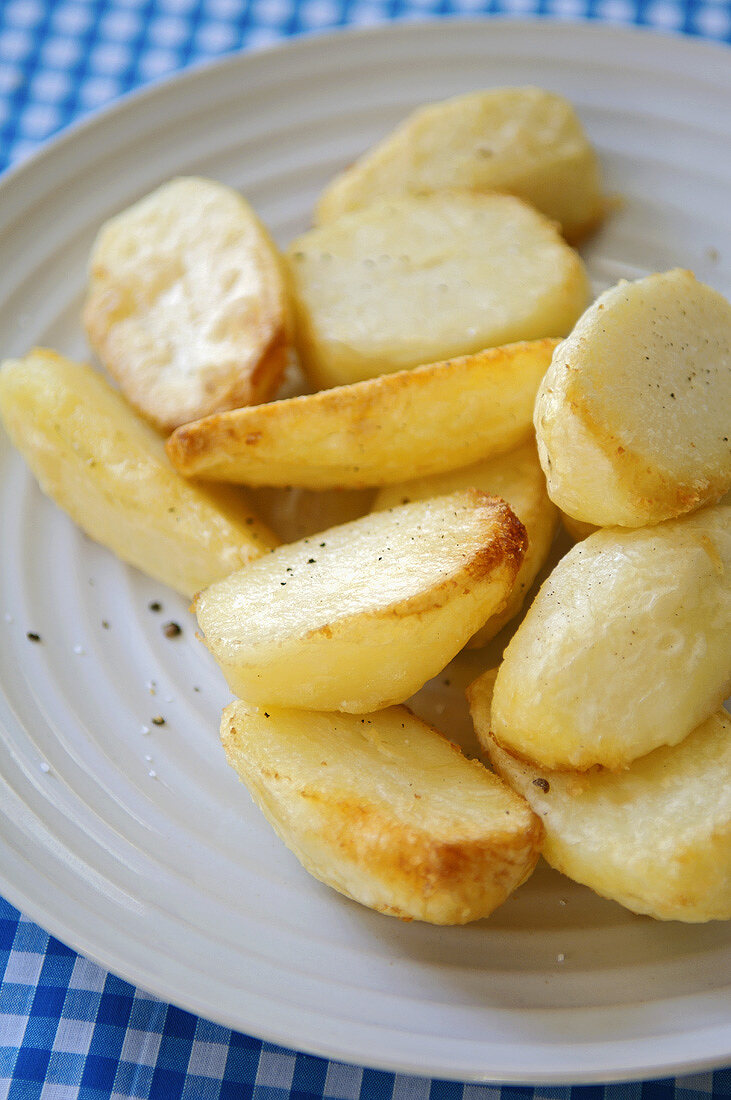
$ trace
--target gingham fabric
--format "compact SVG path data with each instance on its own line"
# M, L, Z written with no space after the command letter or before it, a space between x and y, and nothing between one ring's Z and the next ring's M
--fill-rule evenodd
M178 1100L288 1100L638 1100L699 1100L731 1098L731 1068L681 1079L622 1085L543 1088L495 1087L423 1079L339 1064L274 1046L206 1021L143 993L68 949L0 899L0 1100ZM0 0L0 170L25 156L63 126L130 89L199 60L306 31L399 18L485 13L640 24L731 42L731 0Z

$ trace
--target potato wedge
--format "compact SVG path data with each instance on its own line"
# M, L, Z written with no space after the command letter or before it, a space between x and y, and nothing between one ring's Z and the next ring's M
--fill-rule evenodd
M224 710L220 732L228 759L279 836L311 874L343 894L382 913L439 924L461 924L487 916L532 872L543 832L539 820L504 783L404 707L394 707L363 717L269 708L264 712L237 700Z
M405 700L446 665L484 621L506 602L524 554L526 531L505 504L475 489L370 515L277 550L197 595L196 611L205 642L220 665L234 694L264 705L362 713Z
M180 427L169 439L166 450L174 466L186 475L256 485L289 485L316 489L375 486L461 467L484 456L507 450L533 434L532 418L535 395L558 341L546 339L509 345L300 397L220 414Z
M181 424L218 411L266 400L274 394L284 371L289 340L289 309L280 257L263 226L242 196L221 184L198 178L174 179L102 226L92 250L88 295L82 316L90 344L130 401L158 429L167 432Z
M375 511L472 487L479 489L504 499L525 527L528 537L528 547L508 602L503 610L491 616L470 641L471 646L486 645L522 607L526 594L547 557L552 544L558 520L558 511L547 496L545 479L537 457L535 442L531 440L513 451L448 473L407 482L381 489L372 505Z
M517 341L565 335L588 303L587 275L577 254L562 240L554 225L532 208L511 196L453 191L420 197L406 196L380 202L311 231L294 241L287 252L295 305L298 349L303 366L316 388L336 386Z
M496 682L492 711L492 730L499 743L513 754L547 768L585 770L599 764L618 770L663 744L677 744L723 702L731 689L731 508L718 505L661 525L636 530L606 529L593 534L570 550L545 582L506 651Z
M316 208L316 224L323 224L387 196L403 193L420 194L452 188L506 192L524 199L562 226L564 234L573 241L582 237L603 218L605 205L602 195L598 161L572 105L560 96L534 87L508 87L468 93L417 109L393 132L339 176L325 190Z
M43 490L92 538L110 548L117 556L187 597L273 548L278 541L248 508L242 495L227 487L193 485L176 473L167 461L162 440L97 372L46 349L36 349L23 359L6 361L0 369L0 415L10 438L25 459Z
M687 271L674 270L629 283L622 283L599 296L555 353L536 400L535 423L540 454L552 499L571 517L598 525L642 526L677 516L720 498L731 486L731 304Z
M619 773L600 770L581 775L538 768L509 755L490 735L489 692L482 691L471 705L476 730L496 772L530 803L545 825L544 858L558 870L632 910L658 919L694 922L731 919L731 715L721 707L676 745L661 747L633 762L629 769Z

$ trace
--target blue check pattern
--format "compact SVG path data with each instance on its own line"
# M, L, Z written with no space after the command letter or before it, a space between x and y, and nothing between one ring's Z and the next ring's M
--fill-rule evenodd
M329 1061L278 1047L201 1019L147 995L70 950L0 899L0 1100L315 1100L709 1100L731 1099L731 1068L686 1078L621 1085L542 1088L484 1086L404 1076ZM61 128L129 90L198 61L307 31L396 19L488 13L643 25L731 42L731 0L0 0L0 170L25 157Z
M80 956L24 918L4 900L0 903L0 1012L0 1100L250 1100L540 1100L718 1100L731 1097L731 1068L680 1079L601 1086L533 1088L478 1085L405 1076L334 1062L281 1048L219 1026L147 995Z

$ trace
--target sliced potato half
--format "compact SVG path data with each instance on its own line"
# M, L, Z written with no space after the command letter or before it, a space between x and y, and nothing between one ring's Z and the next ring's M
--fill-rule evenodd
M336 386L513 342L567 334L589 300L587 277L578 255L561 239L554 225L527 204L510 196L453 191L420 197L406 196L381 201L309 232L293 242L287 253L297 316L297 345L304 367L317 388Z
M343 894L382 913L439 924L461 924L487 916L531 873L536 861L542 833L540 822L524 801L478 762L466 759L458 748L403 707L393 707L364 717L272 708L261 711L237 700L224 710L220 734L228 759L279 836L311 874Z
M547 768L584 770L600 764L618 770L663 744L677 744L723 702L731 690L731 508L718 505L661 525L631 531L614 528L598 531L572 548L545 582L505 652L496 683L492 711L492 730L499 743L513 754Z
M250 510L242 496L235 489L190 484L170 467L161 438L135 414L123 397L94 370L45 349L36 349L23 359L6 361L0 369L0 416L11 439L25 459L43 490L92 538L110 548L118 557L188 597L274 547L278 541Z
M534 87L508 87L468 93L418 109L393 132L328 185L317 206L316 221L321 224L365 206L385 196L403 193L420 194L458 187L481 191L503 191L524 199L561 225L566 237L575 240L583 236L600 221L604 213L598 161L572 105L560 96Z
M555 353L536 400L535 423L541 459L552 498L564 512L579 520L601 526L617 525L635 527L662 521L719 499L731 486L731 304L687 271L674 270L629 283L624 282L600 295Z
M558 511L547 496L545 479L537 457L535 442L531 440L515 450L461 469L384 488L377 495L373 505L375 511L472 487L477 488L504 499L524 525L528 536L528 548L506 607L492 616L470 641L471 646L486 645L522 607L526 594L547 557L552 544L558 520Z
M525 530L504 502L474 489L368 516L281 548L199 594L195 607L206 644L220 665L233 693L257 704L366 713L406 699L446 665L491 614L505 605L522 560L526 539Z
M207 179L177 178L104 224L92 250L88 295L82 316L91 346L134 406L162 432L217 411L267 400L278 387L286 362L289 323L288 304L280 258L270 237L245 199L232 189Z
M216 415L179 428L166 444L171 461L183 474L252 485L298 486L312 489L367 487L427 475L466 465L480 457L505 451L533 434L532 419L535 395L558 341L548 339L511 345L307 395Z
M483 692L473 701L472 711L477 733L496 771L527 800L546 826L542 854L554 868L634 911L660 919L693 922L731 919L731 716L721 707L677 745L661 747L633 762L629 769L617 774L602 769L581 775L542 769L515 758L498 745L490 735L489 701Z

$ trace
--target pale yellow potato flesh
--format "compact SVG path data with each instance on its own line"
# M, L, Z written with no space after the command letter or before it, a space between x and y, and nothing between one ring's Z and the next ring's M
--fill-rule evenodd
M467 759L456 746L401 705L362 717L267 707L264 711L237 700L224 710L220 731L227 758L279 836L311 874L342 894L384 914L438 924L461 924L488 916L530 874L536 862L542 834L541 824L524 801L477 761Z
M269 399L275 391L284 372L291 324L282 263L275 246L251 207L240 194L220 183L200 178L180 178L171 181L103 225L92 249L83 322L92 348L131 402L158 429L167 432L181 424L215 412Z
M536 400L535 423L540 454L552 499L570 516L593 525L638 527L668 519L719 499L731 486L731 304L687 271L674 270L629 283L622 283L601 295L555 352Z
M469 645L475 647L486 645L521 609L526 595L537 574L546 560L553 541L558 520L558 511L547 496L545 479L538 459L534 439L503 455L439 475L405 482L379 490L372 507L377 511L407 503L473 487L504 499L525 527L528 537L528 547L506 607L491 617L470 640Z
M257 704L362 713L404 701L446 665L493 612L505 605L521 563L526 543L525 530L505 503L474 489L364 517L278 549L199 594L194 605L204 640L222 670L233 693Z
M572 548L545 582L507 648L497 678L492 709L492 730L499 743L512 754L552 769L586 770L598 764L618 770L663 744L677 744L725 700L731 689L731 508L718 505L657 526L635 530L603 529Z
M545 826L542 854L549 864L571 878L635 911L658 919L691 922L731 919L731 715L721 707L676 745L661 747L634 761L627 770L617 773L601 769L582 774L552 771L518 760L499 746L490 734L489 686L474 694L471 708L478 736L496 772L530 804Z
M42 488L91 538L111 549L119 558L188 597L203 587L236 570L277 545L276 537L258 520L238 491L230 488L191 484L172 469L165 455L163 442L97 371L45 349L36 349L23 359L6 361L0 369L0 416L10 438L25 459Z
M452 188L506 192L522 198L560 224L566 237L575 241L596 226L605 213L598 160L572 105L556 94L533 87L506 87L468 93L420 108L327 187L316 207L316 222L321 225L388 195L403 193L420 194Z
M553 223L517 198L504 195L453 191L424 196L405 196L381 201L308 232L293 242L287 253L296 318L296 343L304 368L316 388L337 386L518 341L567 334L588 303L588 279L578 255L563 241Z
M185 475L252 485L294 486L315 489L368 487L439 473L509 449L533 434L532 420L536 391L558 341L549 338L537 341L522 342L294 398L218 414L179 428L170 438L166 448L173 465Z

